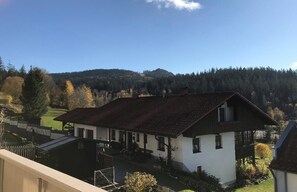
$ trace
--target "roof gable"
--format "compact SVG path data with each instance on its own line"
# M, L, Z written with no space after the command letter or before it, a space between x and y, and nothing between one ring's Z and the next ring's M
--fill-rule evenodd
M286 128L284 133L281 136L275 147L276 153L276 158L273 159L270 165L270 168L278 170L288 171L289 172L297 173L297 122L293 121L291 121Z

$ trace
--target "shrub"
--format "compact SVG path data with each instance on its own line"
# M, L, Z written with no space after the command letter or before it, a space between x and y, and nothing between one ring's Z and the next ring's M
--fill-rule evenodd
M6 96L7 104L11 104L13 99L12 96L8 95Z
M262 159L264 158L268 158L271 154L271 151L268 145L262 143L258 143L255 148L256 154L258 156Z
M256 175L256 168L251 164L247 164L246 168L245 166L246 169L246 173L247 177L251 179L252 178Z
M257 162L256 166L258 171L260 175L268 175L269 171L266 164L263 162Z
M199 173L193 172L195 173L190 173L182 171L180 171L174 170L176 171L175 175L176 174L179 180L180 181L186 185L191 189L195 191L203 192L210 191L217 192L221 192L225 191L222 187L219 181L219 179L214 176L210 175L204 171L202 171Z
M150 192L154 189L152 188L157 185L157 182L155 178L151 175L146 173L134 172L134 173L125 177L125 188L127 192Z
M243 164L240 167L240 173L244 178L251 179L255 176L257 172L255 167L251 164L247 163Z

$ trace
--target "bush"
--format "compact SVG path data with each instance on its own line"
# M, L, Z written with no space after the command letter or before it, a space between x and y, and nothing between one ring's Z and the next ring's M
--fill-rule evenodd
M251 164L247 164L244 166L246 175L249 179L252 179L256 174L256 168Z
M127 192L151 192L153 189L157 184L157 182L155 178L151 175L146 173L134 172L134 173L125 177L125 188Z
M212 191L215 192L221 192L225 191L222 187L219 181L219 179L214 176L210 175L204 171L201 171L201 173L195 173L197 172L191 173L186 172L182 171L180 171L174 170L176 171L175 175L176 174L179 180L180 181L186 185L191 189L195 191L204 192Z
M260 175L268 175L269 173L269 171L266 164L263 162L257 162L256 166L258 171Z
M258 143L255 148L256 155L260 157L261 159L266 158L267 158L271 155L271 151L268 145L262 143Z

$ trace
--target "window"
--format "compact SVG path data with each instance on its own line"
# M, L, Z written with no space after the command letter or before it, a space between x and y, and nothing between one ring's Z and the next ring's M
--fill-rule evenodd
M136 136L136 141L139 142L139 133L137 133Z
M197 166L197 173L199 176L202 172L202 166Z
M120 130L119 139L119 140L121 143L125 141L125 132L121 131Z
M144 134L144 143L147 143L147 136L148 135Z
M84 132L84 129L82 128L78 128L78 137L83 137L84 133L83 135Z
M115 130L112 130L111 133L111 140L116 140L116 134Z
M225 122L225 108L219 108L219 122Z
M215 141L216 149L218 149L222 148L222 139L221 134L220 136L219 134L215 136Z
M165 147L164 143L165 141L164 137L158 137L158 150L163 151L165 151Z
M193 153L196 153L201 152L200 149L200 138L193 138L193 142L192 140L193 144L192 142L193 146Z
M89 139L93 139L93 130L87 130L87 138Z

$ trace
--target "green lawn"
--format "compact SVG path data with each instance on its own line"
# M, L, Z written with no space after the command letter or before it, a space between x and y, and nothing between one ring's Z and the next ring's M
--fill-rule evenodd
M246 187L235 190L235 192L273 192L274 190L274 182L273 178L269 178L269 179L263 182L258 185L250 186L251 187Z
M189 188L175 179L170 177L166 174L161 172L157 172L159 173L154 174L155 177L160 185L171 188L172 190L179 191L186 189L187 189Z
M41 124L42 126L51 127L54 129L61 129L62 127L62 122L57 121L53 120L56 117L66 112L68 110L63 109L51 108L49 106L47 113L41 117Z

